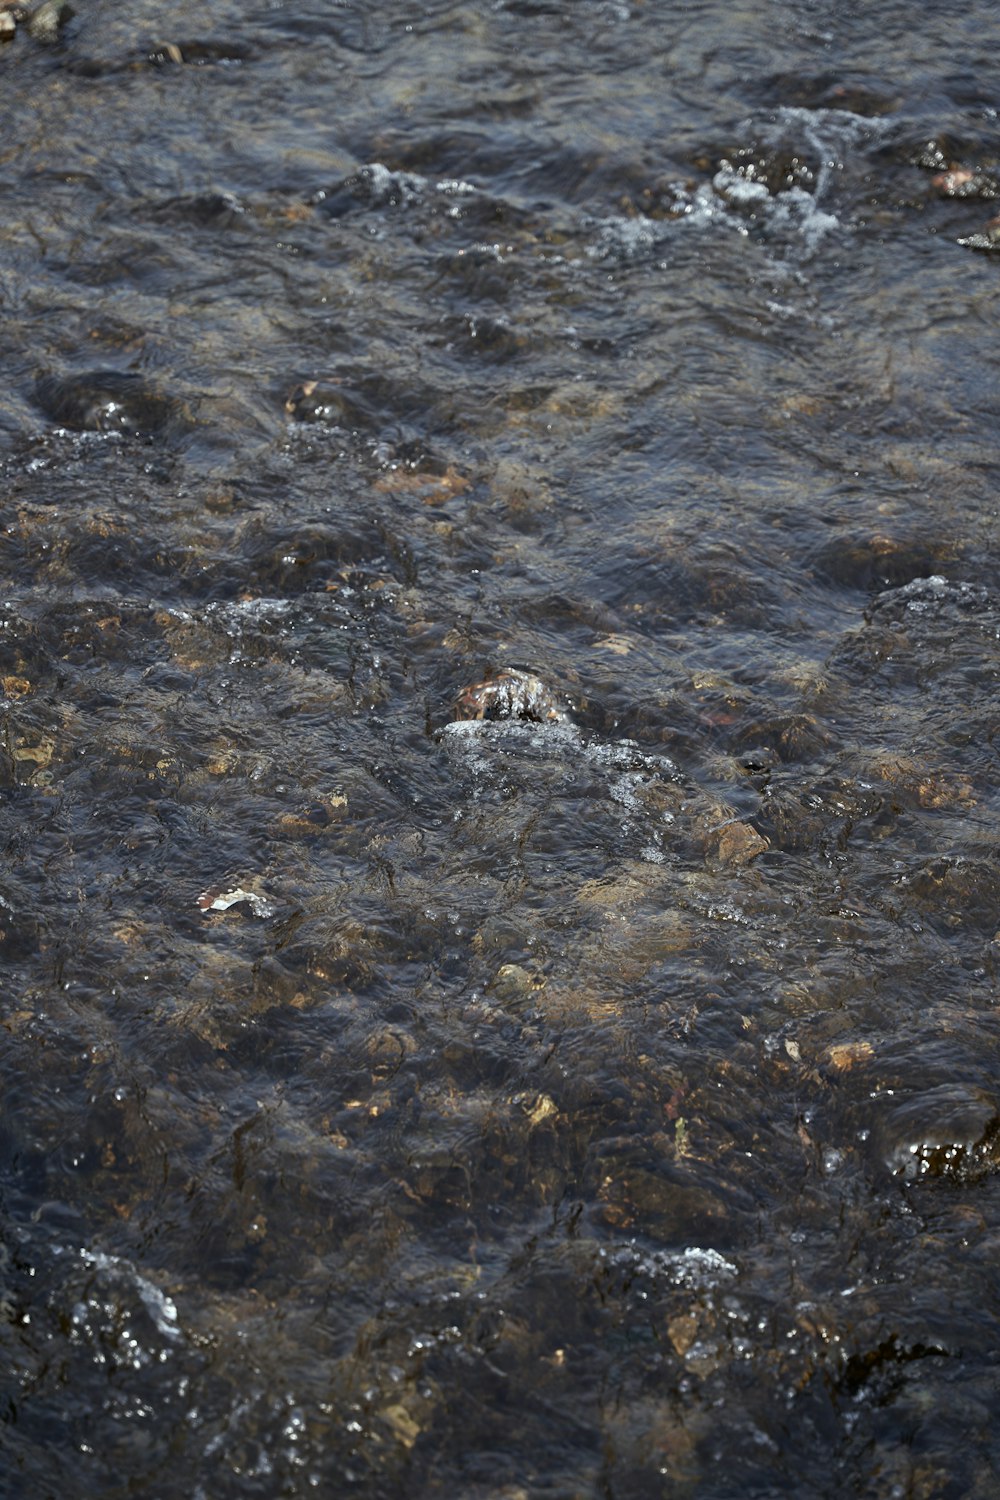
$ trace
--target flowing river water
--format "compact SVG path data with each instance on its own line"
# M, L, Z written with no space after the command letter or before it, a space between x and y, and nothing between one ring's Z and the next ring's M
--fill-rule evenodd
M304 1496L740 1500L795 1496L914 1500L1000 1496L1000 862L1000 581L998 571L1000 12L986 3L649 0L180 0L0 10L0 1040L0 1491L16 1500Z

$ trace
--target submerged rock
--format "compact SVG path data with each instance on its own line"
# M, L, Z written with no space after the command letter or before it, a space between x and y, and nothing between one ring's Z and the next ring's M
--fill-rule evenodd
M995 611L989 591L978 585L962 581L953 582L938 574L927 577L915 578L902 586L886 590L877 595L865 611L865 619L868 624L903 623L909 627L929 622L964 626L970 617L991 616Z
M35 385L35 399L41 410L52 420L62 426L77 431L115 431L143 437L160 437L182 421L182 409L179 403L145 381L141 375L110 370L95 370L67 376L45 375Z
M738 867L748 865L761 854L767 851L770 846L768 839L757 831L751 824L734 818L720 830L715 831L709 841L709 853L718 864Z
M370 423L370 414L365 403L359 400L357 394L343 388L335 381L307 380L294 388L285 399L285 411L294 421L333 424L353 427Z
M9 962L25 958L37 951L39 940L39 924L31 914L17 907L0 892L0 957Z
M940 1085L893 1105L878 1131L878 1143L885 1164L893 1174L908 1183L926 1178L943 1178L962 1181L985 1174L1000 1165L1000 1120L995 1099L979 1088L956 1083Z
M865 591L896 588L935 573L943 563L952 562L954 555L954 543L946 537L894 536L866 530L842 532L821 546L813 556L813 566L817 575L825 582Z

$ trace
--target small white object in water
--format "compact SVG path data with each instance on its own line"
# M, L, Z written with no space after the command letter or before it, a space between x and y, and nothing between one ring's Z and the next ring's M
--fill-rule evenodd
M238 887L222 893L217 887L204 892L198 897L198 905L204 911L225 911L237 904L246 903L253 915L259 918L268 918L275 914L277 907L272 901L258 893Z

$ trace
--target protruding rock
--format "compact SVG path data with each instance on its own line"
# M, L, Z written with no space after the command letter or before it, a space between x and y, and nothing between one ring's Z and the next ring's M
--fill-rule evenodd
M907 1182L939 1176L961 1181L995 1170L1000 1162L1000 1123L996 1100L979 1088L957 1083L941 1085L892 1104L876 1133L883 1160L892 1173Z
M173 426L184 424L181 405L144 380L140 375L112 370L95 370L67 376L44 375L36 382L35 395L38 405L47 416L61 426L78 431L120 432L147 438L164 436Z
M958 243L966 247L994 253L1000 252L1000 215L987 222L982 231L960 239Z
M42 0L42 3L31 12L27 20L28 29L34 40L47 45L53 44L57 41L61 27L75 14L70 5L63 0Z
M299 422L316 422L352 426L357 424L360 411L356 398L335 381L307 380L292 389L285 401L285 410L290 417Z
M959 167L955 167L936 175L932 180L932 185L944 196L956 198L975 198L992 199L1000 196L1000 181L987 173Z
M570 723L569 715L543 681L533 673L514 668L502 670L464 689L455 703L455 717L459 720L490 720L513 719L541 723Z
M710 841L710 852L719 863L735 867L746 866L770 847L769 841L750 824L737 820L729 823L715 834Z

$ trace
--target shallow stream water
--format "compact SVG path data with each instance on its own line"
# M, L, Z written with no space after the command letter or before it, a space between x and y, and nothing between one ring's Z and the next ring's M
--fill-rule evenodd
M491 0L77 2L75 12L13 13L0 52L0 1306L0 1490L17 1500L303 1496L745 1500L792 1496L935 1500L1000 1496L1000 862L1000 582L998 564L1000 13L988 4Z

